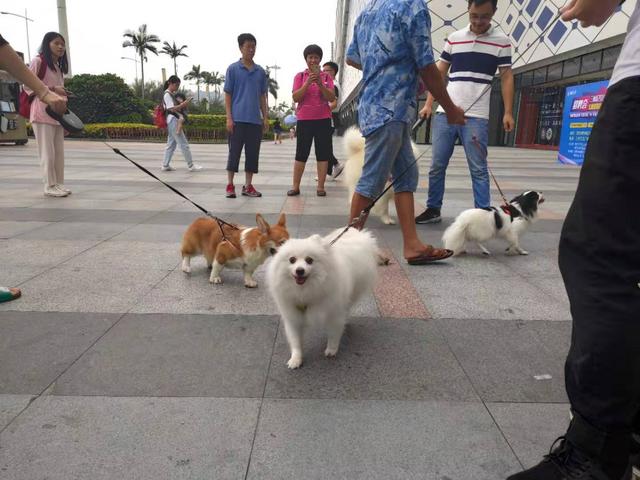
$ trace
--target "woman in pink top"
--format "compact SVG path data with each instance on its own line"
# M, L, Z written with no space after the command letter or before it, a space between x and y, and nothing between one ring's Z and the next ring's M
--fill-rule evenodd
M295 75L293 87L293 101L298 104L296 113L297 119L296 133L297 137L297 145L293 176L293 188L287 192L287 196L295 196L300 194L300 184L311 147L314 142L318 176L317 196L327 196L324 186L328 167L328 162L332 157L332 136L331 109L329 105L335 98L333 81L330 75L320 71L320 63L323 53L321 48L316 45L308 45L303 53L308 69Z
M45 110L48 105L35 96L31 104L30 119L36 139L40 160L44 170L44 196L65 197L72 192L64 186L64 128L55 120L48 115ZM68 72L68 64L65 39L58 33L49 31L44 37L39 51L39 55L33 59L29 67L35 74L42 73L41 66L45 62L43 82L51 90L57 94L66 97L67 93L64 87L64 74ZM32 93L27 87L27 93Z

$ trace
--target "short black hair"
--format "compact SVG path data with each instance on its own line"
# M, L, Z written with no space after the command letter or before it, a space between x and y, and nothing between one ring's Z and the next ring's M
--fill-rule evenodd
M338 64L332 61L327 61L329 62L324 63L323 67L325 66L329 66L330 68L334 70L335 74L337 75L339 68Z
M480 6L486 3L491 3L493 7L494 11L497 10L497 4L498 0L468 0L468 5L469 9L474 3L476 6Z
M303 52L304 59L306 60L308 56L312 54L316 54L319 55L320 59L322 59L323 53L321 47L315 44L311 44L306 47Z
M180 92L175 92L177 93L173 96L177 99L187 100L186 99L186 97L184 93Z
M237 40L238 42L238 46L241 47L243 46L245 42L250 41L256 43L257 43L255 36L250 33L243 33L238 36Z

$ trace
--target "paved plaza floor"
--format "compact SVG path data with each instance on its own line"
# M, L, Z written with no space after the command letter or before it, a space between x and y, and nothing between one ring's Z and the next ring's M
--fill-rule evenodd
M264 265L257 273L258 289L245 289L240 271L225 271L225 285L210 285L204 259L194 260L190 277L180 270L179 242L188 224L199 215L193 207L98 142L66 141L65 184L74 191L69 198L44 198L35 142L23 147L0 146L0 285L21 287L23 298L0 305L0 480L141 479L370 479L496 480L536 463L569 422L562 369L570 338L570 310L556 261L559 231L577 184L578 169L556 165L554 153L491 147L489 161L508 196L532 189L545 192L541 218L521 240L529 257L505 257L503 242L490 241L491 258L476 252L432 266L410 267L402 260L400 230L371 218L368 225L394 261L381 269L377 289L356 306L337 359L325 360L323 332L311 330L305 339L305 365L298 371L287 370L288 349L277 310L266 290ZM346 189L338 183L328 183L326 198L315 196L314 161L309 161L301 196L288 199L295 145L287 139L281 146L264 142L255 184L264 197L224 199L226 145L192 145L195 159L206 169L190 174L179 152L174 158L175 172L159 172L164 145L120 142L116 146L226 220L252 225L257 211L273 222L284 211L292 237L326 232L345 224L348 209ZM443 230L461 210L472 206L471 184L463 152L457 148L448 171L443 224L418 227L423 239L439 245ZM429 153L420 161L421 183L416 199L418 214L425 199Z

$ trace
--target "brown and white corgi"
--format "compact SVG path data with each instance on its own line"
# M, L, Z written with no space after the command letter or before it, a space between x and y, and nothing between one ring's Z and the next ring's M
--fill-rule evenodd
M260 214L256 215L257 227L248 227L238 226L238 230L227 226L223 226L227 240L223 239L222 233L216 221L210 218L198 218L192 223L184 234L181 251L182 255L182 272L191 273L191 257L201 254L206 258L208 266L212 269L209 281L215 284L222 284L221 273L224 267L243 269L244 275L244 285L249 288L255 288L257 283L252 276L255 270L271 255L275 254L280 246L290 238L286 226L286 217L282 212L276 225L269 225Z

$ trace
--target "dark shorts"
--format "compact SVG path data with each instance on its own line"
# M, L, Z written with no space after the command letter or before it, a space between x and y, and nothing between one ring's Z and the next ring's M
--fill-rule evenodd
M332 140L332 131L331 118L317 120L298 120L296 128L297 142L295 161L299 161L306 162L310 153L312 142L315 147L315 155L317 161L328 161L333 157Z
M229 153L226 171L238 172L239 164L243 146L245 150L245 171L254 173L258 173L258 164L259 154L262 137L262 125L238 122L234 124L234 131L228 137Z

